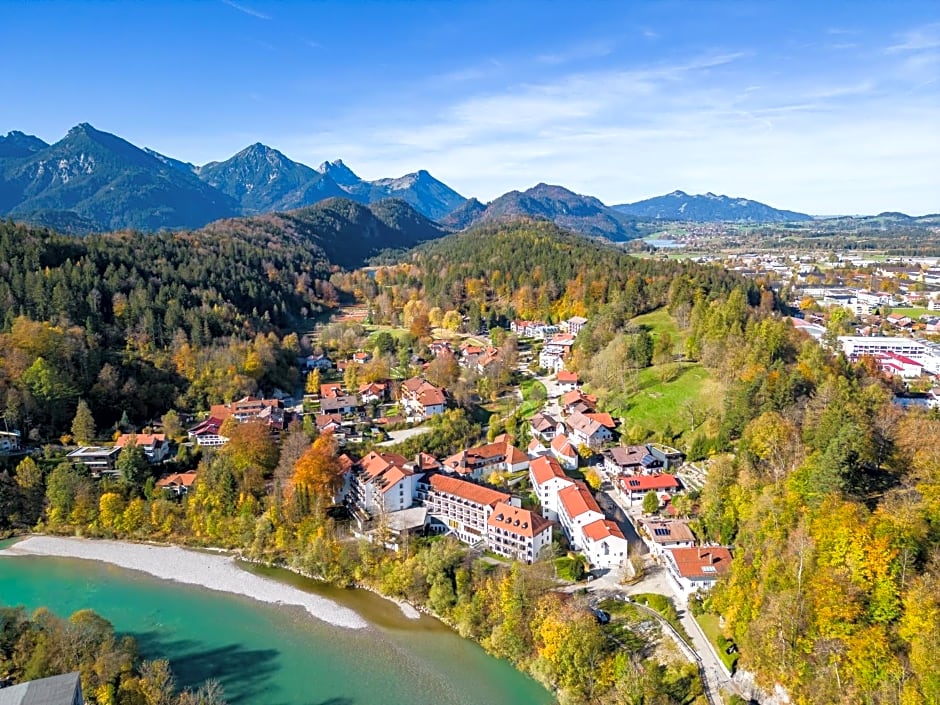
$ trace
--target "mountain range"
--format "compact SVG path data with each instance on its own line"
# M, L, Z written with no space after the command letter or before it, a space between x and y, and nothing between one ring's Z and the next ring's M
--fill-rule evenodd
M541 183L525 191L511 191L485 204L476 199L467 199L423 169L399 178L363 180L341 160L325 161L316 170L257 142L226 160L197 166L138 146L84 123L72 128L64 138L51 145L36 137L16 131L0 137L0 215L44 225L72 234L131 228L146 231L200 227L220 219L294 211L331 199L346 199L366 205L392 199L402 200L423 216L450 230L461 230L479 224L519 217L542 218L584 235L622 241L640 237L656 229L660 221L781 223L813 220L808 214L774 208L752 200L712 194L691 195L679 190L663 196L610 207L591 196L577 194L561 186Z
M703 195L692 195L679 190L668 194L636 202L612 206L616 211L636 217L665 220L678 220L698 222L746 222L769 223L792 222L813 220L813 216L792 211L776 209L768 205L751 200L707 193Z
M427 217L438 220L465 202L465 198L423 170L396 179L360 180L342 161L324 162L318 170L293 161L278 151L260 144L253 144L227 160L198 166L138 146L84 123L72 128L63 139L51 145L35 137L16 131L0 137L0 214L74 233L132 228L146 231L199 227L218 219L299 209L337 196L368 204L391 198L402 199Z

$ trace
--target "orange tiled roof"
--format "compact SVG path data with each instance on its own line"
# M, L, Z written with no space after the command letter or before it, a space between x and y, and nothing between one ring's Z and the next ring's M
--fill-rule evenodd
M166 441L166 434L136 434L136 444L138 447L155 445ZM115 441L115 446L123 448L135 434L123 434Z
M558 498L561 503L564 507L569 517L574 518L588 512L594 512L603 515L599 506L587 486L582 481L573 481L572 485L566 487L559 491Z
M730 551L723 547L690 547L666 549L671 553L680 574L684 577L692 579L699 578L712 578L726 573L730 570L732 557Z
M487 522L489 526L496 527L521 536L532 538L539 534L551 525L550 521L531 511L512 506L504 502L499 502L494 507Z
M569 479L555 458L548 456L543 456L534 459L530 463L530 468L536 483L541 485L549 481L554 478Z
M599 519L584 526L583 531L584 535L593 541L601 541L608 538L614 538L625 539L624 534L616 523L610 520L604 519Z
M510 499L510 495L499 491L459 479L437 474L430 477L430 485L435 490L459 497L481 505L494 505L499 502L505 502Z

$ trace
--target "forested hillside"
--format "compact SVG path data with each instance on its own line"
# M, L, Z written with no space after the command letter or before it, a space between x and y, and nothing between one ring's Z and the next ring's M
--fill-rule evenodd
M761 296L756 287L720 269L682 262L637 259L611 245L590 241L542 220L519 219L509 222L485 226L428 243L401 257L381 261L399 261L369 272L356 272L336 280L341 287L368 301L375 321L396 323L435 311L457 310L469 317L468 329L476 330L482 322L492 324L517 318L556 322L575 315L588 316L602 311L622 321L665 304L677 295L690 305L697 294L709 298L729 292L736 285L746 286L749 298L756 304Z
M64 432L80 397L89 401L102 427L112 424L126 412L133 423L142 424L181 401L183 406L198 408L210 399L231 398L267 385L288 384L295 351L284 350L275 331L336 302L325 257L315 248L259 233L240 235L202 232L146 235L122 234L74 238L6 222L0 225L0 301L4 318L0 334L0 406L10 424L45 435Z

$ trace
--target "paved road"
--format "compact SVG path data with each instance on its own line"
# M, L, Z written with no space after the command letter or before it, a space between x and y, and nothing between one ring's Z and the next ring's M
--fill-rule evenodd
M428 426L420 426L418 427L387 432L391 440L376 444L380 446L391 446L413 437L429 432L432 429Z

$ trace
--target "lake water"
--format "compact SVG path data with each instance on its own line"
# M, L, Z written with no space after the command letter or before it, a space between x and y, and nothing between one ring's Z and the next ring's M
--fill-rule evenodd
M527 705L547 705L554 700L544 688L506 663L489 657L477 646L461 638L436 619L407 620L397 606L366 591L331 588L277 569L253 569L342 603L360 613L373 626L364 630L347 630L328 625L309 616L302 608L278 607L235 596L159 580L146 575L90 561L41 557L0 558L0 605L24 605L29 611L44 605L61 616L89 607L113 623L117 631L135 636L144 658L168 658L181 686L194 686L211 677L220 680L231 705Z

